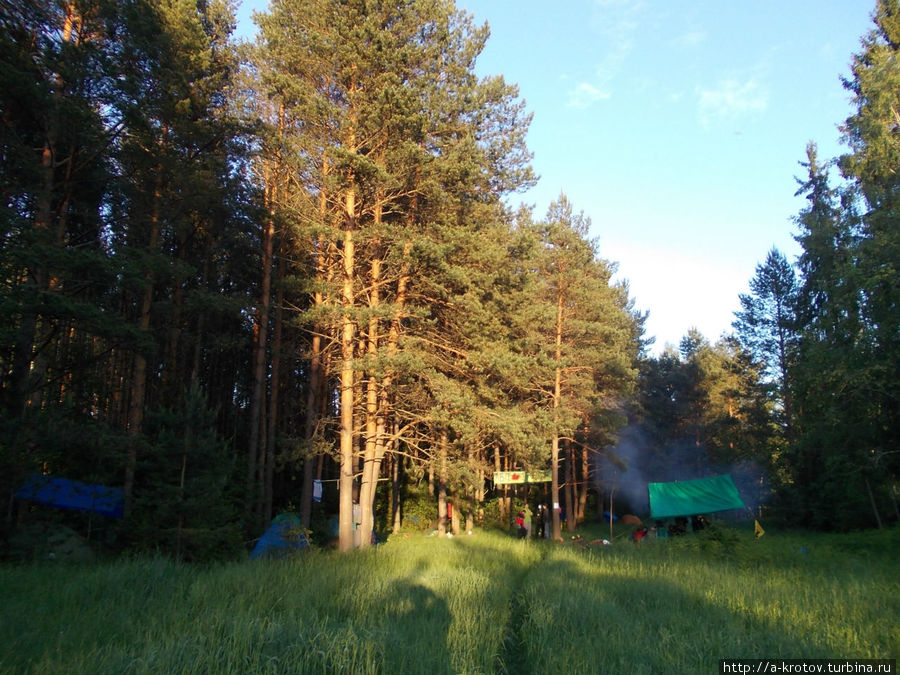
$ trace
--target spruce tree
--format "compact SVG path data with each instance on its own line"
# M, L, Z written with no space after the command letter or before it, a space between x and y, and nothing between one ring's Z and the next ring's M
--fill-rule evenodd
M754 277L750 281L750 294L740 294L739 299L741 308L733 325L742 348L762 366L771 385L779 420L786 438L790 439L792 435L792 410L790 384L790 373L796 354L798 327L796 317L797 287L796 272L781 252L774 248L768 254L765 261L757 266Z
M799 261L801 280L797 309L800 331L793 397L797 440L790 447L792 473L791 490L796 501L790 507L801 522L818 527L844 527L870 510L865 488L869 435L865 429L869 415L863 332L863 298L860 292L857 218L851 204L829 185L828 172L819 162L814 144L809 144L806 166L809 175L800 188L810 202L796 220L801 229L798 239L804 249ZM835 503L842 506L836 512L832 507Z
M887 495L893 500L893 510L897 515L896 483L900 468L900 457L896 450L900 425L900 266L900 229L897 225L900 214L900 54L900 6L896 0L878 0L873 17L875 28L863 38L861 51L854 55L851 65L852 76L843 82L856 108L841 127L850 152L838 158L841 173L850 181L862 203L857 254L858 279L863 302L861 319L864 336L861 340L860 377L865 380L866 418L871 422L858 432L864 434L871 464L865 483L876 519L881 522L878 505Z

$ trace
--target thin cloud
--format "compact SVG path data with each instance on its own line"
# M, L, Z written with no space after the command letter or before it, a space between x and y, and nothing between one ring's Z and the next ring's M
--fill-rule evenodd
M728 78L721 80L715 87L707 89L698 88L698 111L702 122L706 124L714 120L727 119L744 116L750 114L764 112L768 106L768 93L757 77L754 76L742 81L736 78Z
M646 6L643 0L593 0L590 21L590 26L603 50L601 59L593 66L594 74L590 82L580 82L570 93L567 107L581 109L587 108L599 101L609 99L612 91L611 84L620 73L626 60L634 48L634 35L640 23L640 16Z
M578 109L584 109L589 107L598 101L610 98L610 94L599 89L593 85L585 82L581 82L570 92L567 107Z

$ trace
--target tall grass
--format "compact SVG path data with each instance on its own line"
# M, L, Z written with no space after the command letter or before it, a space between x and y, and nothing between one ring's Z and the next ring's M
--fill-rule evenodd
M635 545L620 539L610 548L520 541L502 533L478 532L474 536L449 539L420 536L394 539L374 549L349 555L315 552L284 561L232 563L203 568L175 564L162 559L134 559L106 565L71 567L45 565L0 567L0 673L391 673L714 672L719 658L756 657L896 658L900 650L900 583L895 536L860 536L854 545L851 538L770 534L758 542L745 532Z

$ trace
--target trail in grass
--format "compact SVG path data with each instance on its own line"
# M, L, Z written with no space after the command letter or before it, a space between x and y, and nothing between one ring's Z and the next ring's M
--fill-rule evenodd
M527 652L524 631L524 625L526 620L527 602L525 595L525 581L534 566L542 563L547 558L547 552L541 546L540 558L530 564L526 559L517 565L511 585L510 608L502 650L497 659L496 672L506 675L519 674L529 672L527 661Z

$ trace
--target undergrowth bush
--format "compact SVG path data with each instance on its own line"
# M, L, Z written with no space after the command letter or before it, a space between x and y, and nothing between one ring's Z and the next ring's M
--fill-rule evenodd
M745 546L747 542L746 534L713 521L702 529L689 534L671 537L670 546L677 550L690 550L699 552L719 558L732 559L746 555Z
M418 488L410 488L405 497L403 505L403 518L402 525L404 529L427 531L433 529L436 525L436 503L433 496L428 495L426 486L422 485Z

